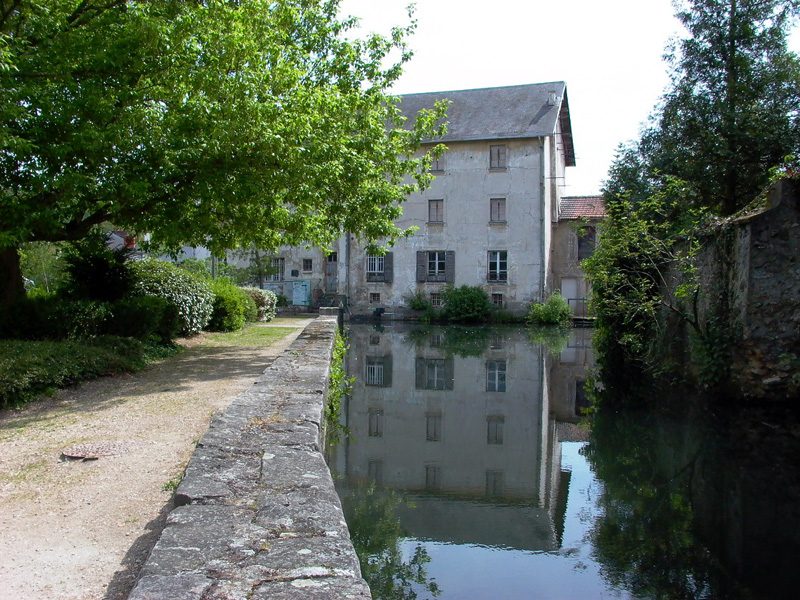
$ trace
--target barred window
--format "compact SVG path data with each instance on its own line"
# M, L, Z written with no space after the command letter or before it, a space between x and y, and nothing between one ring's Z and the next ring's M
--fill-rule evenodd
M383 386L384 382L384 362L382 357L366 357L366 370L365 379L366 385L379 386Z
M271 266L271 272L268 276L268 281L284 281L285 265L285 260L282 256L277 258L272 258L270 266Z

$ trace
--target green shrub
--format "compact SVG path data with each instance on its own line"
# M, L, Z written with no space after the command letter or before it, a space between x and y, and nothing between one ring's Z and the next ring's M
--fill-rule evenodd
M274 318L276 313L277 297L274 292L253 287L244 287L243 290L251 296L257 308L257 321L266 322L270 321Z
M207 327L210 331L235 331L243 328L249 305L255 310L255 304L249 294L226 279L215 279L210 282L212 291L214 295L212 315Z
M107 247L105 234L93 233L82 240L68 245L64 254L66 279L62 285L61 293L67 297L84 300L92 300L106 302L118 300L126 296L129 292L133 283L133 276L128 266L127 260L130 252L126 250L112 250Z
M546 325L569 326L572 320L569 305L559 292L555 292L543 303L531 303L526 320L529 325Z
M279 307L285 307L289 305L288 300L288 299L285 295L281 294L277 294L276 306Z
M139 370L159 354L163 356L164 350L154 351L152 347L133 339L107 336L95 338L89 341L31 341L9 340L0 341L0 408L18 405L54 388L62 387L100 376Z
M139 339L157 338L161 342L169 342L179 334L181 327L181 320L175 305L162 298L151 296L141 296L122 299L111 306L112 314L106 329L108 334L125 337L133 337Z
M464 285L458 288L452 287L446 288L443 293L444 308L443 315L447 320L455 322L483 322L487 321L493 306L486 292L478 287Z
M4 316L0 325L0 337L15 339L37 340L91 337L104 334L108 320L112 313L109 303L78 299L66 299L51 295L37 295L22 300L10 308Z
M427 311L432 308L431 302L429 300L422 291L416 291L412 296L407 297L406 301L409 308L416 311Z
M153 259L130 262L130 268L134 275L133 293L137 295L160 297L175 306L180 319L180 333L187 335L195 334L207 325L212 314L214 297L209 285L173 264Z

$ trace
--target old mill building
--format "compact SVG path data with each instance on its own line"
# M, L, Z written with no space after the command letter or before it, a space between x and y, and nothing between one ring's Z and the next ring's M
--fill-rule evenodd
M380 309L388 316L403 317L410 297L419 293L436 305L440 303L443 287L467 285L483 287L494 303L516 313L562 287L551 262L558 227L566 167L576 165L567 91L564 81L514 86L405 95L401 97L401 109L409 119L438 100L449 100L447 135L430 143L444 143L448 149L433 166L435 178L429 189L409 196L399 227L417 226L415 235L399 240L386 254L370 256L352 235L343 235L328 253L300 248L284 248L272 261L274 271L266 286L286 296L290 303L304 306L343 302L352 315L368 315ZM568 285L583 294L586 285Z

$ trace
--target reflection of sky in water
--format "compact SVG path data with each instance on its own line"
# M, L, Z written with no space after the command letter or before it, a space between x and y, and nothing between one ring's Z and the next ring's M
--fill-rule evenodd
M591 559L591 548L587 537L597 511L596 500L601 488L585 459L579 452L584 443L564 442L562 446L562 469L571 471L562 548L555 553L511 550L472 545L458 545L433 542L420 542L412 538L404 539L401 546L405 559L409 559L419 543L427 550L431 560L426 567L429 578L435 579L441 590L440 598L507 600L519 598L544 599L629 598L627 593L608 588L599 573L599 566ZM420 599L429 597L423 589L415 588Z

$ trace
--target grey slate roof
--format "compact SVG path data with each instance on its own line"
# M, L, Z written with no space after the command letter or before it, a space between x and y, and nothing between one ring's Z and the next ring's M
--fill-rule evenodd
M412 120L420 109L431 108L437 100L447 99L451 102L448 112L448 130L445 136L430 141L458 141L533 138L555 134L556 123L560 122L562 134L561 142L564 148L567 166L575 166L575 159L566 88L564 81L490 88L410 94L401 96L401 108L405 116ZM555 92L555 105L548 104L551 92Z

